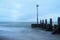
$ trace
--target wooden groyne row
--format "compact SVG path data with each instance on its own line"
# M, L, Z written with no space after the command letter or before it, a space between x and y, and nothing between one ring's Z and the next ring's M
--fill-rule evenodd
M45 29L47 31L52 31L52 34L56 34L54 33L59 34L60 34L60 17L58 17L58 24L56 24L52 25L52 18L50 18L50 21L48 25L47 20L48 19L42 20L40 20L40 24L31 24L32 28L38 28Z

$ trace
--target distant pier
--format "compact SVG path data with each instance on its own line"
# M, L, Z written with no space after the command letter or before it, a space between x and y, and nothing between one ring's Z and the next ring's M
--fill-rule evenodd
M41 19L39 24L31 24L31 27L34 28L38 28L45 29L47 31L52 31L52 34L60 34L60 17L58 17L58 24L56 24L52 25L52 18L50 18L50 21L48 25L47 19L43 20L42 21Z

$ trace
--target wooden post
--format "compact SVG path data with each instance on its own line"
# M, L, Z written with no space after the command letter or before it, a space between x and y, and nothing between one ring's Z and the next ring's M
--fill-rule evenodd
M52 34L57 34L57 25L55 23L53 29Z
M52 26L52 18L50 18L50 28L51 32L53 27Z
M42 20L42 29L44 29L45 23L44 25L44 20Z
M40 20L40 28L42 28L42 20Z
M60 33L60 17L58 17L58 33Z
M52 18L50 18L50 27L52 27Z
M44 24L44 20L42 20L43 25Z
M40 25L42 23L41 19L40 21Z
M52 18L50 18L50 24L47 24L47 29L45 30L49 31L52 31L52 27L53 29L52 24Z
M47 26L47 19L45 19L45 30Z

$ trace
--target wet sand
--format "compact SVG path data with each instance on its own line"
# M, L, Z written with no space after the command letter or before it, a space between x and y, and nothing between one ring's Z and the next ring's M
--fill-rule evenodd
M5 27L7 28L0 27L0 40L60 40L60 35L52 35L51 32L46 31L38 29L26 28L11 28Z

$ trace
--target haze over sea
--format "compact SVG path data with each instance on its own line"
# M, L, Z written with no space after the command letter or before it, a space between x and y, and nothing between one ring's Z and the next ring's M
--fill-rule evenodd
M39 29L33 29L31 28L31 24L35 22L0 22L0 40L41 40L39 39L44 40L59 40L60 38L59 39L60 36L58 35L53 35L55 36L51 35L51 32L47 32Z
M4 28L9 28L7 29L12 28L31 28L31 24L35 23L34 24L37 22L0 22L0 30L2 30L6 31L4 30L8 31L8 30ZM57 24L57 22L53 22L53 26L55 24Z

